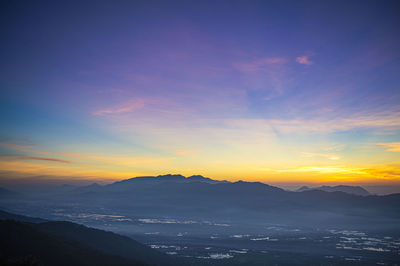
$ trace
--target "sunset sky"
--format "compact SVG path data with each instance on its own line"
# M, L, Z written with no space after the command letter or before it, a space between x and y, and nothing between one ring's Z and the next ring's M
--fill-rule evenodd
M199 174L216 179L258 181L272 184L291 183L400 185L400 6L398 1L294 1L86 1L2 1L0 5L1 36L0 123L0 184L47 182L75 183L90 181L105 182L137 176L176 173L187 175Z

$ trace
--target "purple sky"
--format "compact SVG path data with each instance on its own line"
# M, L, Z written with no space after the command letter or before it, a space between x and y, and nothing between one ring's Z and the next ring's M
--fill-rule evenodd
M399 1L64 1L2 1L1 6L1 98L0 165L2 178L9 180L35 180L39 177L58 179L118 179L132 176L175 172L189 175L198 173L215 178L257 180L270 183L357 183L390 184L399 183L400 163L400 62Z

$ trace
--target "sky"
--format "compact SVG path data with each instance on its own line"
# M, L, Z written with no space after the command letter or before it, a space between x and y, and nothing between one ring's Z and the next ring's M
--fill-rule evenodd
M273 184L358 184L395 186L400 184L400 7L399 1L141 1L1 1L0 14L0 93L0 184L107 182L138 176L177 173L188 175L200 174L215 179L257 181Z

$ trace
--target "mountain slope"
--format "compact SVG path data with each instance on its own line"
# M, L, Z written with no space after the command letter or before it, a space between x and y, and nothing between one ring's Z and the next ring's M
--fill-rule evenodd
M127 259L134 259L147 262L147 263L161 265L175 265L176 263L173 259L166 255L152 249L128 237L122 236L114 233L87 227L79 224L68 222L45 222L37 225L37 228L46 233L72 241L75 241L94 249L120 256Z
M175 265L179 264L176 260L164 254L154 250L128 237L123 236L110 232L87 227L82 225L70 222L49 221L0 211L0 250L4 252L9 256L20 257L31 254L47 265L147 265L142 261L154 265ZM74 260L66 260L65 264L56 264L56 257L61 258L64 256L71 256L78 259ZM89 264L79 260L88 257ZM51 254L46 252L46 250L52 250ZM18 242L22 242L20 248Z
M46 222L47 220L39 218L30 217L21 215L15 214L0 210L0 220L11 220L23 222L35 223L39 223Z
M32 224L8 220L4 220L0 222L0 248L1 252L11 258L19 258L31 255L45 266L57 265L62 266L68 266L73 265L77 266L94 265L104 266L115 265L149 265L135 260L130 260L114 255L105 253L81 244L81 243L54 236L46 233L36 227L36 224Z

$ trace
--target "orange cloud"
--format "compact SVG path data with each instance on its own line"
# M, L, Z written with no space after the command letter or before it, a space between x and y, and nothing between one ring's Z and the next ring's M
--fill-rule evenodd
M400 152L400 142L393 142L391 143L377 143L377 145L379 145L387 147L386 151L396 152Z

